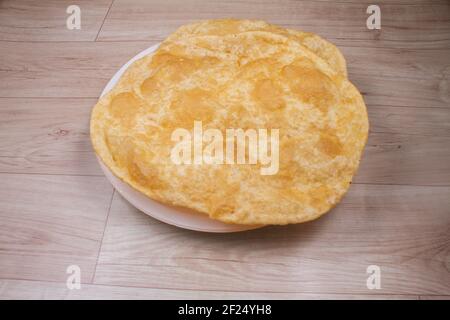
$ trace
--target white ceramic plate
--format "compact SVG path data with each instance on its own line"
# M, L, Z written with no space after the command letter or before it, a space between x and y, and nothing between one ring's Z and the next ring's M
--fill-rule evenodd
M117 191L136 208L154 218L169 224L183 228L197 231L210 232L225 233L242 231L255 229L263 226L255 226L228 224L211 219L206 215L192 210L164 205L149 198L133 188L115 176L101 160L97 158L104 173L107 178ZM139 53L125 64L119 70L108 83L104 89L101 95L102 96L111 90L129 66L135 61L153 52L158 48L159 43Z

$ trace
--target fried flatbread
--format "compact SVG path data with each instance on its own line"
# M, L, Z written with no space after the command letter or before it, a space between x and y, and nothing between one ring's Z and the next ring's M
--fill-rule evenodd
M215 19L217 20L207 20L182 26L168 37L166 41L181 41L190 37L207 36L222 36L226 35L252 31L264 31L274 33L285 36L300 43L302 45L330 64L330 66L343 75L347 77L347 71L345 59L339 49L330 42L313 33L284 28L271 24L261 20Z
M98 101L93 110L91 118L91 139L96 153L115 175L134 188L155 200L166 204L191 208L224 222L242 224L278 224L299 223L317 218L335 206L347 190L357 169L368 134L368 122L365 104L359 92L346 77L345 62L336 48L315 35L308 35L260 23L235 20L206 21L198 27L183 27L165 41L156 52L133 63L112 90ZM261 164L176 164L169 158L174 144L170 137L177 128L192 129L195 121L201 121L204 129L252 128L279 129L279 171L272 175L260 175ZM255 23L259 26L250 28Z

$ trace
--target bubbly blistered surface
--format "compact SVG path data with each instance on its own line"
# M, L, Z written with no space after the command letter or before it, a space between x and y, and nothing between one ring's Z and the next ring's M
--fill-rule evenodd
M314 219L327 211L338 202L348 188L358 165L367 138L368 126L366 110L362 97L346 77L345 61L335 47L317 36L272 26L260 21L214 20L182 27L165 41L155 53L136 62L130 67L113 90L99 100L92 113L91 136L95 150L105 164L121 179L151 198L164 203L195 209L221 221L244 224L277 224L296 223ZM260 175L260 164L198 165L177 165L170 160L170 153L174 143L171 139L172 131L181 127L192 131L195 121L202 121L203 129L214 128L223 131L229 128L256 129L279 129L279 172L273 175Z

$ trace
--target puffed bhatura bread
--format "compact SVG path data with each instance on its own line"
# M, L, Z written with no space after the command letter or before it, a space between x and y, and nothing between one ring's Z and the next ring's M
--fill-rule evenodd
M97 155L114 174L132 187L158 202L194 209L220 221L241 224L280 224L299 223L317 218L338 203L349 187L358 166L368 133L368 120L364 102L359 92L347 79L345 61L337 48L316 35L284 29L259 21L237 20L212 20L182 27L164 41L156 52L133 63L112 90L98 101L93 110L91 118L91 139ZM174 144L170 137L176 128L185 128L192 131L194 121L202 121L203 129L254 128L279 129L279 171L273 175L260 175L260 164L175 164L169 157Z
M196 23L185 25L181 27L167 38L167 41L179 41L190 37L207 36L221 36L245 32L260 31L264 31L286 36L290 39L298 42L324 60L333 68L344 76L347 76L347 71L345 59L337 47L322 38L316 34L289 29L279 27L260 20L247 20L225 19L219 19L217 20L208 20Z

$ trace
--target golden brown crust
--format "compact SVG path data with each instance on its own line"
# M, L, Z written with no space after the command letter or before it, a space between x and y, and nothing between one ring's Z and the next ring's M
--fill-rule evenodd
M205 22L182 27L165 41L154 55L145 57L131 65L114 89L98 101L91 115L91 137L95 151L112 172L128 184L155 200L165 203L195 209L223 222L245 224L282 224L303 222L317 218L335 205L345 193L356 170L367 138L368 124L366 109L360 93L346 78L345 62L336 48L315 36L271 26L263 22L240 20L222 20ZM170 158L170 151L174 144L171 140L173 130L181 127L191 131L195 120L201 120L204 128L255 128L280 129L280 161L278 174L261 176L260 165L175 165Z
M206 20L182 26L168 37L165 41L177 41L191 37L206 36L221 36L245 32L260 31L264 31L273 33L287 37L291 40L296 41L325 61L333 68L343 76L347 77L347 71L345 59L339 49L332 43L313 33L306 32L290 29L288 29L273 25L261 20L215 19L217 20Z

